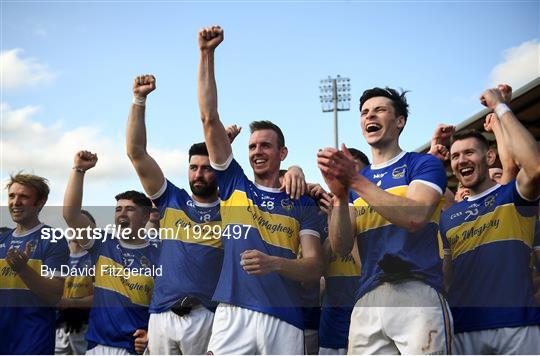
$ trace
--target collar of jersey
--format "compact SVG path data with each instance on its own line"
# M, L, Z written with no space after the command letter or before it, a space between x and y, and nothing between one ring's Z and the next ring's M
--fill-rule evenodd
M42 223L40 223L33 228L19 235L18 233L17 235L14 229L12 235L14 237L24 237L29 235L37 231L43 227L45 225Z
M123 248L132 249L141 249L146 247L149 246L149 243L147 239L144 240L146 241L142 244L131 244L127 243L121 239L119 239L119 243Z
M401 151L398 155L391 159L387 161L376 165L374 164L373 163L370 167L372 170L385 168L395 163L401 159L407 152L405 151Z
M260 185L255 182L254 181L254 185L259 189L267 192L274 193L279 193L282 191L278 188L273 188Z
M78 253L70 253L70 257L72 258L76 258L81 257L89 253L86 250Z
M218 199L216 201L209 203L205 203L199 202L192 198L192 200L195 206L200 207L213 207L219 205L221 201L222 200Z
M500 184L496 184L496 185L488 189L483 192L476 195L468 196L470 197L466 200L469 201L473 201L481 198L491 193L497 189L501 186Z

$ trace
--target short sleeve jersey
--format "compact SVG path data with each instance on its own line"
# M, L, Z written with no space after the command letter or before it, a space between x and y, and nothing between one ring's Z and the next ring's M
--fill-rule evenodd
M160 244L155 242L147 242L138 245L130 244L107 233L106 238L93 240L87 245L83 247L89 251L95 268L95 280L93 304L90 314L88 330L86 336L89 350L98 344L126 349L135 354L133 333L138 329L143 329L147 330L149 317L148 307L150 303L154 282L154 276L160 273L158 262ZM135 271L137 275L131 272Z
M156 277L154 290L150 307L150 313L160 313L170 309L175 302L186 296L192 296L197 298L207 307L213 309L214 305L211 301L218 280L223 258L223 251L220 236L221 224L219 210L219 200L209 204L200 203L193 200L186 191L177 187L167 180L161 190L151 198L160 211L161 216L160 227L160 237L162 246L159 262L163 270L162 275Z
M394 264L399 267L399 272L407 272L420 277L424 282L439 291L443 290L442 267L442 259L443 255L442 246L438 233L438 223L442 201L442 195L446 188L447 180L444 168L441 162L431 155L409 152L403 152L384 164L368 166L361 171L362 175L390 194L405 197L410 184L414 182L426 185L437 191L441 195L441 199L430 221L422 229L413 233L393 224L378 213L352 190L350 194L350 203L355 206L357 239L362 263L361 269L360 285L357 298L359 298L380 284L380 279L383 274L397 272L382 264L388 261L399 262Z
M303 330L303 319L300 296L302 292L300 283L274 272L261 276L248 275L240 264L240 254L247 250L258 250L266 254L296 260L299 250L301 236L309 234L319 238L320 218L316 204L311 198L304 196L297 200L291 200L287 194L276 189L260 186L250 181L245 175L241 167L231 156L227 163L221 166L212 164L217 174L221 200L221 213L223 229L221 235L224 248L223 266L214 296L215 300L272 315Z
M43 237L50 236L51 227L41 224L23 234L18 235L12 230L0 236L0 333L2 340L0 344L0 354L54 354L56 309L49 306L29 289L20 277L11 269L6 259L8 250L12 248L24 251L27 244L31 246L28 264L37 274L48 278L53 277L47 272L55 270L53 276L60 276L60 268L68 263L69 251L66 239L52 240ZM48 268L45 274L44 267ZM50 233L44 233L48 229Z
M442 214L440 225L441 233L448 242L452 260L453 279L448 298L452 311L456 333L495 328L524 326L540 324L540 309L535 303L530 264L532 249L534 245L534 233L538 208L538 201L531 202L523 199L518 191L516 180L506 185L497 185L477 195L455 204Z

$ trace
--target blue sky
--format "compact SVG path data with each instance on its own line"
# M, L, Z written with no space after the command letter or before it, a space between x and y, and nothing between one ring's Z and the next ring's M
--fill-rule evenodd
M411 113L401 139L402 149L413 150L428 141L436 125L441 122L457 124L482 109L477 99L483 89L501 81L509 82L516 89L539 75L539 1L413 2L364 2L360 1L322 2L46 2L2 2L1 24L2 78L2 181L11 173L24 169L50 178L52 187L51 204L60 205L73 156L79 147L96 151L100 157L98 167L87 175L86 203L92 205L112 205L115 192L141 187L125 155L125 126L132 95L131 88L133 76L152 72L157 78L157 89L147 101L147 124L149 149L162 165L166 175L180 186L186 186L187 150L192 143L203 140L196 99L196 78L198 61L197 32L202 26L218 24L225 29L225 40L217 51L216 66L220 116L225 123L237 123L246 129L233 145L235 154L250 176L247 155L248 123L253 120L268 119L280 125L285 133L289 155L283 166L300 163L310 181L323 181L315 163L317 149L333 145L332 114L322 114L319 99L319 80L337 74L351 78L352 90L351 112L339 113L340 141L369 153L359 128L358 99L363 90L375 86L388 86L407 89ZM0 201L5 204L5 190Z

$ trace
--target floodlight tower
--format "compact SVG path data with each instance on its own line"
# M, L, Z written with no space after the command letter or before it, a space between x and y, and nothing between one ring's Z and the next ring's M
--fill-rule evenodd
M334 112L334 140L335 146L338 150L338 111L350 111L350 79L337 75L336 79L329 77L320 81L320 99L323 112Z

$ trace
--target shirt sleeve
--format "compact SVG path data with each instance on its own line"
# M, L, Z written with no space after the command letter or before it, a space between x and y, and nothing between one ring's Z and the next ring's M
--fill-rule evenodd
M183 195L187 195L187 191L186 193L185 190L179 188L167 179L166 179L161 189L155 194L149 197L160 211L160 217L163 218L165 211L167 207L172 205L172 201L178 197ZM189 196L186 197L189 198Z
M58 275L55 275L55 277L59 275L62 265L68 264L69 258L69 249L68 244L66 239L60 239L55 242L49 241L47 242L47 246L45 250L45 255L43 258L43 264L48 266L49 269L58 271Z
M417 182L428 186L439 192L442 196L447 186L447 179L445 169L442 163L438 159L431 155L426 154L422 154L417 160L410 174L410 182Z
M223 201L228 200L232 195L236 188L244 185L247 180L243 170L236 160L231 155L225 164L221 165L217 165L211 162L212 167L215 169L217 178L220 195L220 199Z
M300 229L299 233L300 237L304 235L312 235L317 237L321 239L324 233L322 230L324 225L323 218L324 214L319 214L319 209L315 202L312 198L303 197L301 201L304 206L304 212L302 218L300 222Z

